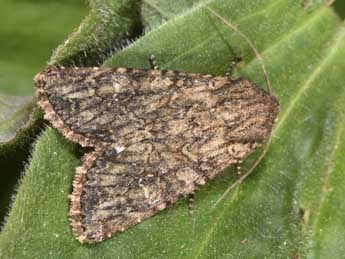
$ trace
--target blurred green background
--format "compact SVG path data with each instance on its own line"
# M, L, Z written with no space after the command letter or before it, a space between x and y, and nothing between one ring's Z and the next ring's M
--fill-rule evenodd
M14 1L10 0L1 0L0 5L0 15L1 19L0 32L0 94L4 94L12 96L32 96L34 93L33 78L36 73L45 67L54 49L63 42L72 31L77 28L83 18L88 12L87 4L85 0L19 0ZM0 145L0 223L6 213L10 202L10 198L14 193L14 189L16 185L30 153L30 148L36 132L32 132L31 134L16 145L12 145L11 148L6 147ZM0 98L0 102L5 101ZM0 118L5 115L0 114Z
M84 0L61 0L57 1L47 0L19 0L15 1L7 0L2 0L0 11L1 20L0 33L0 85L2 93L25 95L33 94L33 90L32 79L35 73L44 67L54 49L71 33L73 29L77 27L81 20L87 13L87 7Z

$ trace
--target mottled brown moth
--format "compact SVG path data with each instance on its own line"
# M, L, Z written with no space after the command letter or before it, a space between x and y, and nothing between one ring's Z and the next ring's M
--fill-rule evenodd
M82 164L77 170L73 185L73 190L69 215L73 232L81 243L94 243L99 242L148 218L183 196L187 195L226 168L243 160L254 149L266 142L271 133L279 106L276 97L243 78L219 77L166 70L154 70L123 68L66 68L53 66L47 68L35 77L37 101L44 111L46 119L67 138L86 147L93 147L95 150L84 155Z

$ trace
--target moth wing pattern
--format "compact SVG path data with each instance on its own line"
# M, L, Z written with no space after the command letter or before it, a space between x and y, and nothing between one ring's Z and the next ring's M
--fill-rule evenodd
M130 227L151 216L179 198L189 193L227 167L240 161L254 149L265 141L270 134L278 111L278 102L276 98L243 78L233 79L172 71L116 68L72 68L50 67L36 76L37 97L47 119L68 138L85 146L92 146L96 150L85 155L82 165L77 169L71 203L70 218L73 231L79 241L87 243L98 242Z

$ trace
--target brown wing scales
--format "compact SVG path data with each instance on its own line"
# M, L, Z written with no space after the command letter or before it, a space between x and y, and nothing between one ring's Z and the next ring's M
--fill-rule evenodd
M74 184L70 216L74 233L81 242L93 243L100 241L149 217L179 197L194 191L197 186L232 164L241 160L256 147L264 142L271 132L273 124L278 112L278 103L275 97L244 79L232 79L167 71L131 69L85 68L80 69L51 67L36 76L37 95L40 105L45 111L46 118L68 138L85 146L93 146L97 151L86 155L82 166L78 169Z

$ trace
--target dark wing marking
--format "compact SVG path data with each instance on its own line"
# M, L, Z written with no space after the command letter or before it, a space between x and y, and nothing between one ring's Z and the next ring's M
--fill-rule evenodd
M231 79L167 71L90 68L61 68L51 67L36 76L37 96L48 120L68 138L85 146L94 146L97 151L87 156L76 177L71 208L72 228L81 242L97 242L119 231L135 224L140 220L149 217L169 202L174 202L179 196L192 192L197 185L212 177L225 168L240 161L252 150L265 141L271 132L273 124L278 112L278 103L275 97L244 79ZM120 166L122 171L115 176L110 174Z

